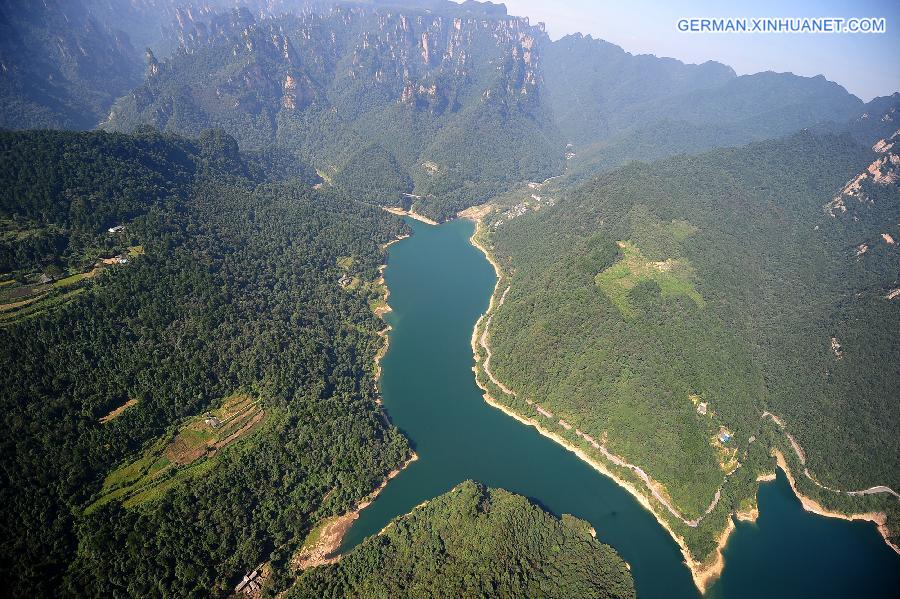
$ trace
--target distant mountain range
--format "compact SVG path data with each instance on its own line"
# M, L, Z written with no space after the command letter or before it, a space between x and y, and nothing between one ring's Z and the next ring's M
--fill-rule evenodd
M759 480L781 464L811 508L874 519L887 542L900 545L897 393L900 381L900 92L865 103L826 78L769 72L738 76L729 66L631 54L615 45L579 34L552 41L543 27L490 2L435 0L0 0L0 130L0 152L0 414L7 433L0 440L7 467L0 471L0 575L10 596L229 596L242 577L276 595L292 586L296 596L403 594L427 587L455 595L633 596L630 569L578 519L552 517L522 498L467 483L413 511L329 566L300 574L293 565L306 550L331 563L322 543L413 457L411 443L384 415L378 393L376 357L384 351L387 289L382 275L387 244L410 233L407 224L379 207L402 206L439 221L465 210L480 221L474 238L500 268L491 312L476 325L476 377L496 402L539 424L629 485L677 539L700 588L722 569L718 550L736 515L753 519Z
M712 61L698 66L649 55L631 55L615 45L578 34L551 41L542 24L507 15L504 5L473 2L347 2L249 1L228 11L229 2L186 3L169 0L134 0L118 13L110 0L81 0L65 6L49 3L39 13L9 1L2 11L10 26L25 23L29 38L3 46L4 78L1 97L15 110L7 111L5 127L62 126L130 131L143 125L196 137L204 128L223 127L248 149L279 145L316 166L324 180L353 178L355 189L379 203L411 205L428 216L444 218L488 198L517 180L541 180L562 172L568 143L573 166L590 174L635 159L646 159L775 137L827 122L845 123L865 110L862 101L825 78L768 73L737 77L731 68ZM69 47L107 56L103 69L63 69L71 52L44 55L39 63L23 59L46 36L61 34ZM389 176L377 181L346 173L347 168L366 161L374 153L389 163ZM139 39L146 66L143 84L135 79L136 52L126 39ZM56 95L15 82L50 78ZM106 91L82 97L76 90L87 87ZM71 11L78 16L68 27L58 22ZM78 36L93 31L89 46ZM55 68L66 76L43 74Z

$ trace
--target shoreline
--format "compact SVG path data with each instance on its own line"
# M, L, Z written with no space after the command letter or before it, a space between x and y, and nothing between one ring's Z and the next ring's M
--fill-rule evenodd
M486 403L523 424L535 428L538 433L550 439L574 454L592 468L608 478L631 494L657 521L669 534L679 547L696 587L703 593L711 583L720 576L724 566L724 558L722 552L734 527L733 519L728 518L729 524L719 537L713 560L705 564L696 560L691 553L684 539L673 530L669 523L656 513L649 499L630 482L617 476L603 463L594 459L583 450L554 432L547 430L537 421L522 415L495 399L490 392L478 379L480 353L478 349L478 330L483 320L490 315L495 306L495 298L503 278L502 270L486 248L478 241L477 236L483 226L480 218L464 215L477 224L469 242L480 251L495 270L497 280L486 312L479 317L473 329L471 342L475 363L474 367L476 384L483 392L483 398Z
M776 448L772 448L772 452L780 469L784 472L794 494L799 499L804 510L825 517L836 518L848 521L866 521L874 523L884 542L900 555L900 547L892 542L889 538L889 530L887 526L887 515L883 512L869 512L849 514L826 508L817 501L800 493L797 487L795 479L782 452Z
M327 518L311 530L310 535L317 527L322 526L321 537L313 546L305 550L302 546L291 559L291 566L295 572L318 566L337 563L344 554L338 552L345 536L362 511L372 503L386 487L390 480L396 477L412 463L418 460L418 456L414 450L408 459L385 476L380 485L362 499L354 509L344 514Z
M397 476L411 464L419 459L416 451L412 450L409 457L385 476L380 484L367 495L361 499L354 509L344 514L324 519L318 526L322 526L321 539L305 551L302 546L292 558L292 567L296 571L318 566L335 563L344 555L338 552L345 536L362 511L374 502L390 481ZM384 341L375 354L373 374L376 398L380 413L386 423L390 424L390 418L383 406L379 390L379 382L382 372L381 361L389 349L391 325L385 322L385 327L376 333ZM384 288L383 304L372 310L379 319L392 310L388 302L390 291L385 282L383 274L387 266L386 260L379 268L379 278L374 282ZM385 250L390 246L409 237L411 234L402 234L382 245L380 249Z
M710 554L711 560L704 562L696 561L685 542L655 510L647 497L630 482L624 480L613 474L607 466L559 435L544 428L541 423L517 412L508 406L496 400L478 379L478 373L483 372L493 381L493 376L482 368L478 346L478 330L485 318L490 319L491 312L495 309L495 298L503 278L502 270L489 251L477 238L482 226L482 214L480 210L469 209L457 215L475 222L477 228L470 238L470 243L482 253L495 270L497 280L487 309L476 322L471 341L475 363L474 368L476 383L483 392L485 402L525 425L534 427L539 433L557 443L599 472L609 478L632 495L647 510L678 544L695 584L702 594L721 574L724 568L724 558L723 551L735 527L735 518L743 522L755 522L759 516L758 507L744 511L738 510L730 512L725 529L718 533L716 549ZM885 543L900 555L900 547L890 540L886 513L880 512L849 514L827 509L814 500L803 495L799 491L783 456L778 450L773 448L773 455L779 458L778 463L787 476L792 490L806 511L819 515L852 521L857 520L869 521L875 524ZM774 472L758 476L757 483L768 482L776 479ZM770 415L776 423L780 424L774 415ZM499 389L506 390L504 386L498 384ZM486 353L490 351L484 342ZM486 329L481 337L486 337Z
M399 235L393 239L385 243L380 246L382 251L384 251L392 245L402 240L410 237L410 233L404 233ZM385 264L380 267L381 271L387 265Z
M900 493L898 493L888 486L878 485L866 489L855 491L847 491L827 486L819 482L815 476L808 470L806 454L802 447L796 439L787 429L786 425L782 419L776 415L765 410L762 414L763 420L767 417L771 419L781 430L789 442L803 469L804 476L814 484L824 490L849 496L858 496L881 493L888 493L900 500Z
M429 218L417 213L411 209L407 210L397 207L392 207L382 206L382 209L397 216L407 216L419 221L436 227L439 223Z
M496 280L486 311L479 317L473 328L471 342L475 364L473 368L476 383L483 393L483 399L489 405L526 426L534 427L537 432L566 449L601 474L607 477L634 497L643 508L647 510L668 533L678 546L695 585L702 595L720 577L725 565L723 551L735 527L735 517L740 521L755 521L758 516L758 509L729 513L727 524L716 536L716 548L705 562L696 560L690 551L683 537L675 532L667 520L659 515L648 497L632 482L621 478L612 472L610 467L560 435L547 429L539 422L521 414L494 398L478 378L481 367L481 353L478 347L478 330L484 321L498 305L497 294L504 277L501 267L488 250L477 238L483 227L481 214L461 213L457 216L473 221L477 227L469 239L470 244L481 252L495 270ZM825 516L851 520L866 520L874 522L886 543L900 554L900 549L888 540L885 514L879 512L849 515L827 510L813 500L805 497L799 493L785 462L779 464L788 476L793 491L800 500L805 510ZM369 501L363 501L354 513L354 521L359 511L369 505L392 478L418 457L413 451L413 457L384 480ZM386 342L376 354L376 388L381 374L380 361L388 350L390 325L378 333ZM412 217L432 225L438 224L419 215L395 208L383 208L393 214ZM385 285L384 307L375 312L380 316L392 310L387 302L390 291ZM767 475L760 475L756 481L765 482L775 479L774 472ZM409 235L390 241L385 247L401 240ZM387 265L383 264L380 269L382 274ZM383 276L379 281L384 284Z
M390 325L385 322L385 327L376 334L383 339L383 344L376 352L374 360L375 364L374 374L374 383L376 392L378 392L378 381L382 372L381 361L388 351L390 342L389 334L392 329ZM384 276L384 272L387 266L386 262L378 267L379 277L374 283L384 288L383 305L376 307L373 311L378 317L383 319L384 314L393 311L388 302L390 291L385 282ZM390 246L411 236L409 233L404 233L389 241L381 246L382 251L386 251ZM379 395L377 402L381 407L382 403ZM386 413L382 408L383 416L388 420Z
M658 516L648 499L630 482L618 477L604 464L594 459L583 450L557 434L544 428L541 423L521 415L498 401L475 378L477 384L484 391L483 398L487 404L526 426L534 427L538 433L548 438L576 456L596 471L610 479L634 497L643 508L647 510L670 535L679 547L687 567L697 588L704 593L711 582L719 577L724 567L724 558L721 552L735 526L730 517L729 524L718 540L715 559L711 563L705 564L696 560L690 552L683 538L675 532L667 522Z

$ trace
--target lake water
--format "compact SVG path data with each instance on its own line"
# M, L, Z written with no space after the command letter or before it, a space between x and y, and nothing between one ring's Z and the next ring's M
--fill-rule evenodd
M612 545L630 565L640 598L699 597L676 544L652 516L631 495L560 446L486 404L474 379L471 337L474 324L487 307L496 280L492 266L468 241L475 225L460 219L435 228L409 219L414 235L391 246L385 278L390 290L390 348L382 362L381 388L386 412L413 444L420 458L390 482L373 504L364 510L343 541L345 551L380 530L395 517L469 479L524 495L554 514L569 513L591 522L601 541ZM723 577L708 593L717 597L803 597L898 596L900 560L881 540L872 524L820 518L804 512L782 477L761 488L759 525L740 524L726 549L726 567Z

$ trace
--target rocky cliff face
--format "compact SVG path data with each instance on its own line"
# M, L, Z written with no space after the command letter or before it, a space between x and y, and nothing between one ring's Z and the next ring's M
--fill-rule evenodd
M888 137L877 141L872 147L877 156L865 169L847 183L835 197L825 205L825 212L834 217L849 213L852 218L859 220L858 210L862 207L875 205L877 197L881 195L879 188L896 192L900 191L900 128ZM896 109L892 108L882 116L891 120Z
M551 42L542 25L532 25L527 18L508 16L502 5L472 2L457 4L443 0L405 0L337 3L296 0L241 0L239 9L219 10L230 1L131 0L131 5L164 6L173 23L169 36L178 48L167 61L148 61L147 80L115 105L103 127L128 131L144 123L194 136L207 127L224 127L248 147L281 144L332 175L361 160L358 154L375 145L390 154L415 183L415 195L427 198L456 198L451 205L479 203L512 181L540 180L561 172L567 142L575 145L576 167L593 174L595 164L613 164L781 136L823 121L845 122L863 103L826 79L769 73L738 77L730 67L716 63L692 65L648 55L631 55L613 44L578 35Z
M402 104L436 113L459 109L465 99L460 96L463 88L474 83L490 83L479 92L485 102L500 97L511 105L534 102L541 79L537 39L545 35L542 25L533 28L525 18L514 17L493 19L465 14L441 15L396 9L374 9L364 6L335 6L317 10L305 9L291 17L259 19L247 7L221 14L207 6L175 8L176 35L183 54L194 54L214 46L227 46L232 57L247 62L267 62L279 82L261 80L269 74L260 70L245 77L246 88L282 89L281 107L297 110L316 98L313 80L322 88L343 80L369 84ZM269 3L261 12L265 15L275 14L282 3ZM493 71L483 72L487 63Z
M88 128L96 125L103 117L114 99L139 82L140 70L139 55L135 52L126 35L96 20L80 0L47 0L40 2L5 0L0 3L0 127L16 128L39 127Z
M127 131L143 123L192 135L209 126L225 127L250 148L279 142L326 170L339 171L361 151L371 152L372 142L389 152L416 182L417 195L444 195L454 189L470 203L484 199L506 181L547 177L562 164L563 146L541 104L542 76L541 47L549 41L542 25L532 26L526 18L487 15L491 8L471 2L467 6L452 5L436 11L354 4L306 7L289 15L269 16L278 9L268 6L257 15L248 6L222 13L205 8L180 7L174 12L179 50L165 62L148 56L147 79L114 107L103 127Z

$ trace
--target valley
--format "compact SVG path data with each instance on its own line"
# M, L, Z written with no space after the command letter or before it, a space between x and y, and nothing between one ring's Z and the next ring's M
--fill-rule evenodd
M777 36L763 49L758 36L720 35L663 31L664 12L637 2L535 7L533 15L520 14L520 3L439 0L1 0L0 21L0 411L7 434L0 441L0 574L9 597L461 597L891 597L900 586L900 419L896 391L900 386L900 94L893 62L897 33Z

